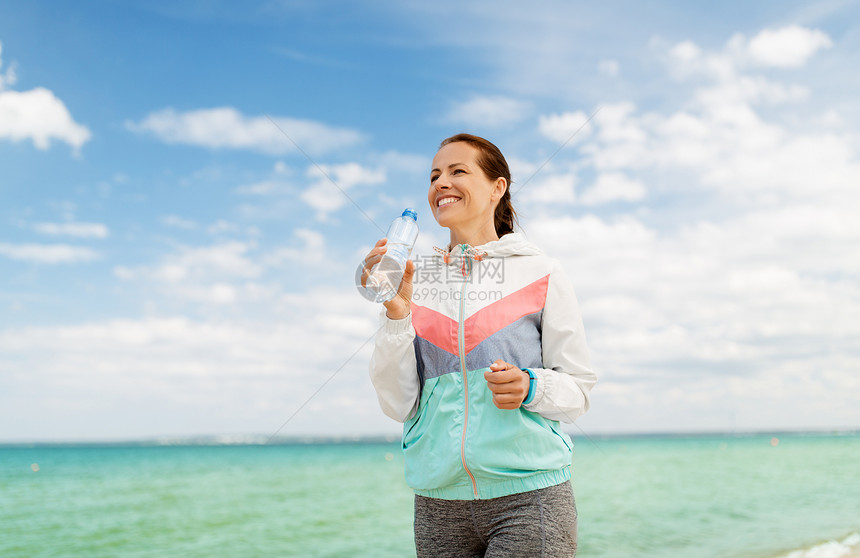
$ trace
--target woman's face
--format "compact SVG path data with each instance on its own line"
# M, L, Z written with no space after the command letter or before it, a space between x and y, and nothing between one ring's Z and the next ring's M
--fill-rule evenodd
M443 146L434 157L430 177L430 187L428 193L428 201L435 218L441 226L451 228L482 228L488 225L493 226L493 216L495 208L505 191L505 178L489 179L477 163L479 151L466 142L455 142Z

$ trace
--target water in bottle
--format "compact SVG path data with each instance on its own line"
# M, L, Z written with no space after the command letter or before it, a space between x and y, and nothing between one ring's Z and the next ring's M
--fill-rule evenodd
M397 293L405 268L408 259L418 235L417 214L415 210L410 208L403 211L402 215L392 222L386 236L387 240L386 251L379 262L372 269L363 286L362 281L362 276L364 265L360 264L356 272L356 285L360 293L367 299L374 302L385 302L394 298Z

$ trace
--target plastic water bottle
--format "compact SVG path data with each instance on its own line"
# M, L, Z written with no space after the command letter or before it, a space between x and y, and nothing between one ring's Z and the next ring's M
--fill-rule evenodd
M386 251L379 262L372 268L363 287L361 281L364 264L360 264L356 272L356 285L360 293L367 299L374 302L387 302L396 296L405 268L408 259L418 235L417 213L414 209L408 208L400 216L392 222L386 236L387 240Z

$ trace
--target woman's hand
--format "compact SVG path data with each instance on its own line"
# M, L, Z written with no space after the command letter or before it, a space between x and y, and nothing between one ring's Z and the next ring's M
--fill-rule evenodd
M402 319L409 315L410 311L410 303L413 291L412 279L414 274L414 264L412 260L408 260L406 266L398 291L395 297L389 301L382 303L386 308L386 314L389 319L396 320ZM366 282L372 268L381 261L382 257L387 250L386 245L388 239L384 238L379 240L365 258L361 278L361 283L362 287L366 287Z
M495 361L484 375L490 390L493 394L493 402L500 409L518 409L529 394L529 374L518 367L499 359Z

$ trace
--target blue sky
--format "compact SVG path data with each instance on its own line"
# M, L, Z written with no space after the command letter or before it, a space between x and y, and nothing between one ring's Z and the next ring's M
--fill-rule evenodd
M860 9L849 2L664 2L545 3L371 2L33 2L13 1L0 4L0 441L109 439L217 434L308 435L396 434L398 427L379 412L366 372L378 310L353 291L353 268L395 215L408 205L419 209L419 254L447 240L425 207L429 164L439 140L461 130L484 135L501 147L512 165L514 198L524 233L564 264L578 293L600 383L593 393L593 409L578 424L585 433L859 427L860 307L860 110L857 106Z

